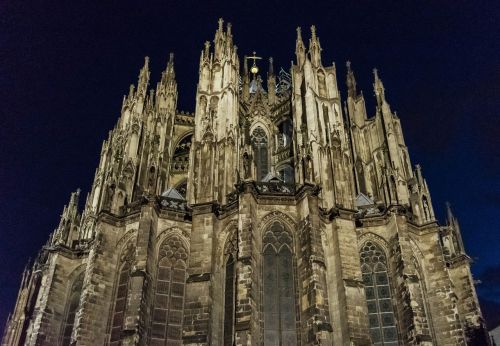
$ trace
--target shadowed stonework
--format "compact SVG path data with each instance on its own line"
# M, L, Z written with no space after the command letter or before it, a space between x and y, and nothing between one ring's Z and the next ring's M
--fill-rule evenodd
M275 72L271 57L265 81L259 72L259 56L244 56L241 65L229 24L220 21L212 44L207 42L201 53L195 113L177 112L177 86L172 55L155 89L151 89L148 57L140 71L138 82L124 98L120 119L103 144L99 165L83 211L78 211L79 191L73 193L57 228L39 254L33 266L25 271L15 308L6 325L2 345L438 345L488 344L458 221L448 208L447 225L437 225L430 193L420 166L412 166L399 118L391 111L379 73L374 69L375 115L368 117L363 95L358 93L354 74L348 62L347 100L341 100L335 66L324 66L321 60L321 44L313 26L307 47L298 28L295 57L290 70Z

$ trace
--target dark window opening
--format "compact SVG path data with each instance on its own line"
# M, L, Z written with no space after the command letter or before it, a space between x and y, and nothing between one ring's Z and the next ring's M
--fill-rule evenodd
M234 324L235 290L235 265L233 255L231 254L226 261L225 280L224 312L224 346L233 346L233 328Z
M296 315L295 311L296 309L292 247L292 239L290 235L280 223L275 222L265 234L264 239L263 264L263 298L264 320L264 345L297 345Z
M360 254L362 274L362 279L365 286L365 292L368 311L368 316L371 340L373 345L398 345L398 338L392 300L391 295L391 291L388 274L386 257L383 251L377 245L369 241L364 246Z

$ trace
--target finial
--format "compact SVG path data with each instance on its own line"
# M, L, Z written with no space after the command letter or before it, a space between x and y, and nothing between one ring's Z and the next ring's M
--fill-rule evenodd
M374 67L373 72L375 79L379 79L378 75L378 71L376 67L375 69Z
M223 28L223 22L224 22L223 18L219 18L218 22L219 28L219 30L222 30Z
M301 28L300 26L296 28L297 34L297 39L303 40L302 39L301 32Z
M250 70L251 73L255 76L258 72L259 70L256 64L256 61L262 59L261 57L256 56L256 52L254 50L253 52L253 56L247 57L247 59L253 59L253 64Z
M351 72L351 63L348 59L348 61L346 61L346 66L349 72L350 70Z
M175 53L171 52L169 54L169 63L173 63L174 58L174 54Z
M228 35L231 35L231 31L232 25L229 21L227 24L227 31Z
M315 25L312 25L311 27L311 31L312 39L316 39L316 29Z
M271 56L269 59L269 69L268 73L271 75L274 74L273 62L273 58Z
M205 41L205 45L204 43L205 49L205 56L207 59L209 55L210 43L209 41Z

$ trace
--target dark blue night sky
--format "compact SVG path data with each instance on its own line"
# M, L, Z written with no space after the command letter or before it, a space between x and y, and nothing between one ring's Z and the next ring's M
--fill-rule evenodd
M500 217L500 113L500 3L496 1L403 1L387 6L382 1L302 2L239 0L227 3L208 1L162 1L157 3L137 1L23 1L3 0L0 6L0 327L14 305L23 267L44 243L54 228L71 192L80 186L85 194L89 190L100 153L101 144L118 118L123 97L131 83L135 83L145 55L151 57L152 85L156 84L166 64L169 52L174 52L179 94L178 110L194 111L199 58L204 41L213 39L219 16L233 24L234 39L241 56L255 51L263 57L273 56L276 67L288 69L294 56L296 27L302 26L304 40L308 39L310 24L316 25L323 49L323 63L336 62L341 90L345 99L345 62L350 59L359 85L367 100L369 114L374 115L372 68L377 67L386 88L387 99L402 121L405 138L414 164L420 163L430 188L436 214L444 222L445 202L449 201L460 221L466 248L474 261L473 271L484 312L491 328L500 322Z

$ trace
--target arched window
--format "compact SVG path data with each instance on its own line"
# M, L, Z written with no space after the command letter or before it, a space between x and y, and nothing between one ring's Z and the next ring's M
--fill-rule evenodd
M235 276L235 264L234 257L230 254L226 262L225 279L224 311L224 346L233 346L233 337L234 315L235 288L234 286Z
M296 303L294 279L293 259L292 250L293 246L292 237L281 223L275 222L265 233L263 241L263 301L264 323L264 345L297 345L296 318Z
M117 346L121 344L122 334L127 306L127 302L130 280L130 273L135 253L135 249L133 241L129 241L121 255L119 264L120 263L115 286L115 300L112 308L109 345Z
M188 255L179 237L173 236L165 241L160 248L155 291L151 332L151 345L182 345L182 328L187 262Z
M365 292L368 310L368 314L370 333L373 345L398 345L398 339L391 296L391 291L388 274L386 257L383 251L375 243L368 241L363 247L360 253L362 276L365 287Z
M116 290L114 312L113 310L112 320L110 341L110 345L120 345L121 341L121 336L127 304L128 286L129 286L131 265L129 261L125 261L122 265L119 272Z
M191 147L192 137L192 132L180 140L175 149L173 154L172 161L171 165L172 173L180 173L188 171L189 163L189 156Z
M235 306L236 297L235 286L236 273L235 268L237 252L237 236L235 231L225 245L224 253L225 259L225 268L224 313L224 346L233 346Z
M266 176L269 171L268 156L268 140L267 136L265 132L261 127L257 127L252 134L252 144L254 152L254 156L256 169L256 180L261 181Z
M63 331L63 335L62 346L69 346L71 342L71 337L74 325L75 320L75 316L78 308L82 289L83 285L84 271L77 276L77 277L73 283L70 293L68 304L68 308L65 322Z

